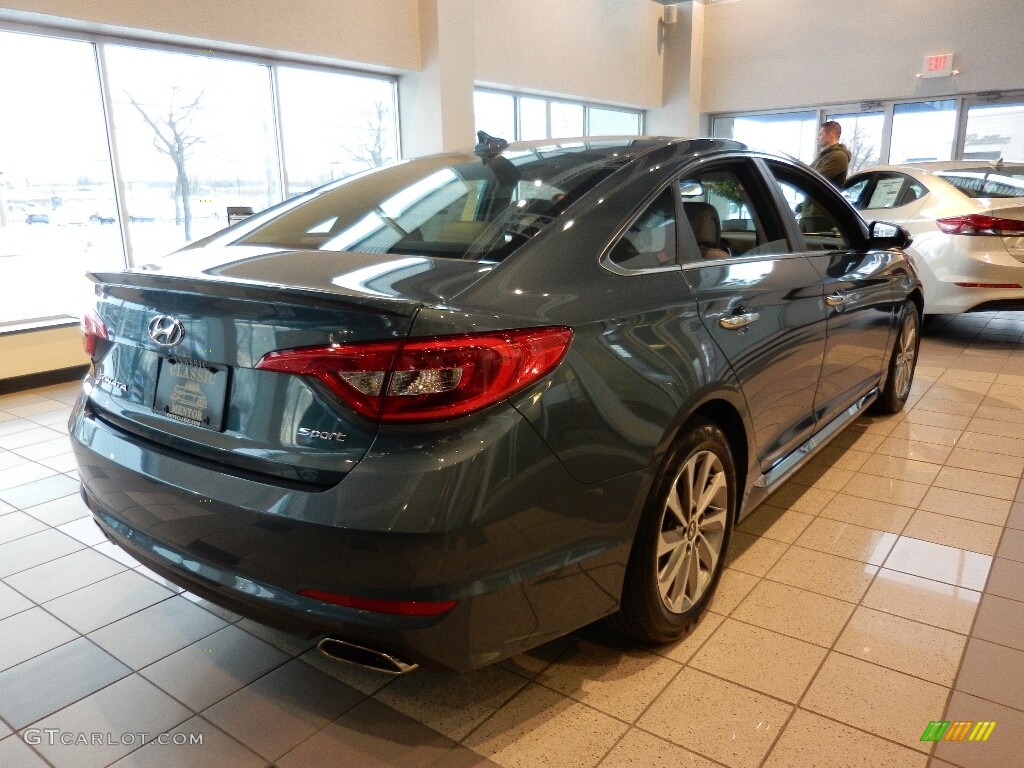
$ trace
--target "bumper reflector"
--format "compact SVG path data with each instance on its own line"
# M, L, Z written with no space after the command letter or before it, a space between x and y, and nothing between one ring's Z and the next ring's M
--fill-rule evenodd
M298 595L323 602L355 609L379 613L409 616L439 616L451 610L457 605L459 601L405 601L367 598L344 595L309 589L299 590Z

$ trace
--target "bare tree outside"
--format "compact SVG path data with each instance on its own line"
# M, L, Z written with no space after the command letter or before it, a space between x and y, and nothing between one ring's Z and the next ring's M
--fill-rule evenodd
M343 147L344 151L352 161L365 164L367 168L377 167L394 159L392 152L390 132L393 125L391 118L391 108L384 102L378 99L369 107L363 111L361 124L356 127L354 132L357 137L353 144Z
M855 121L851 135L844 142L851 154L851 158L849 166L849 174L851 175L863 169L877 164L879 159L876 153L876 147L869 131L864 128L859 121Z
M175 166L175 224L180 225L183 221L186 241L192 241L191 230L192 221L191 200L192 181L187 172L187 160L194 146L202 142L202 138L192 134L191 122L205 91L205 86L191 101L178 105L180 88L173 86L166 119L153 117L125 90L127 98L154 132L153 144L157 151L169 157Z

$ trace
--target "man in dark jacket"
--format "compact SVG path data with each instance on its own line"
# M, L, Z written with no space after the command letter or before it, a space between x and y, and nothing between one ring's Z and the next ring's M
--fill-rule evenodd
M841 133L841 125L835 121L827 121L820 126L818 134L818 144L821 149L813 163L812 167L823 175L837 187L842 187L846 179L852 155L847 147L839 141Z

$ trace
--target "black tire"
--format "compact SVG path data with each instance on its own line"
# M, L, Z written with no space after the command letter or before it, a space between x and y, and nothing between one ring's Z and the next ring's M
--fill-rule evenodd
M619 611L608 619L608 624L617 631L644 642L665 643L681 638L693 627L711 600L721 575L735 516L737 494L735 465L727 439L718 427L705 419L696 419L690 423L664 459L645 506L628 563ZM691 489L696 488L713 491L702 505ZM690 574L690 579L678 579L684 571ZM657 554L664 543L669 549Z
M888 364L886 379L874 408L877 413L894 414L903 409L909 396L916 367L921 334L921 318L916 304L908 299L902 308L899 324Z

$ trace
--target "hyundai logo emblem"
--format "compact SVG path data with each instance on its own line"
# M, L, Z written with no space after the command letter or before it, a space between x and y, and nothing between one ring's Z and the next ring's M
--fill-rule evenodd
M148 326L149 336L158 344L165 347L177 346L185 338L185 328L181 321L173 317L165 315L158 315L151 320Z

